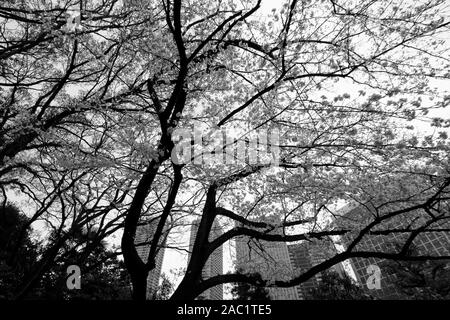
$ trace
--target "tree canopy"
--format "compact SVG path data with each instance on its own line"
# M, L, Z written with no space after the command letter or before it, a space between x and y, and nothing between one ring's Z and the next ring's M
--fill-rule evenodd
M155 267L159 247L178 247L169 237L196 219L200 219L187 268L171 299L192 299L214 285L239 282L257 285L255 278L241 273L223 274L204 279L201 272L211 253L238 237L274 242L325 241L331 236L352 239L345 250L289 279L266 281L265 286L287 287L297 285L340 262L353 257L375 257L394 260L441 260L446 256L406 255L408 249L420 233L435 229L448 234L450 178L448 131L450 120L443 116L450 105L449 5L446 0L405 1L286 0L271 11L262 0L235 0L201 1L194 0L132 1L106 0L8 1L0 5L0 184L3 207L13 198L27 204L27 221L22 230L41 223L48 245L14 296L19 299L35 287L58 261L63 261L75 233L91 231L96 243L120 233L121 242L115 253L122 255L132 283L134 299L145 299L147 274ZM277 163L249 162L253 136L258 132L278 132L278 142L256 147L278 155ZM402 232L406 237L400 251L375 251L358 248L362 239ZM174 162L179 130L202 131L205 141L187 140L197 161ZM151 221L155 224L147 260L139 257L135 242L137 225ZM361 220L348 219L337 209L343 202L360 204L369 213ZM207 142L207 132L233 133L233 140ZM224 233L211 240L211 228L219 220ZM420 216L404 228L396 229L393 223ZM87 256L96 249L85 239L80 244ZM245 152L245 157L219 152L237 146L236 152Z

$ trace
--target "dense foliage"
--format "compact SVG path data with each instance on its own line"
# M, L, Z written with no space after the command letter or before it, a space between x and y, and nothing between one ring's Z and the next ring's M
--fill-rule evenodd
M84 249L83 263L96 264L90 257L102 257L101 241L121 237L120 247L113 247L114 254L121 255L133 286L133 299L146 299L146 278L156 265L156 257L161 246L185 251L183 235L194 219L200 221L186 270L171 299L192 299L215 285L238 282L256 285L256 278L242 274L222 274L203 280L202 270L213 251L241 236L253 241L286 242L305 240L319 244L331 236L349 239L345 249L307 271L267 280L265 286L296 286L337 263L353 257L399 260L441 260L445 256L405 256L408 248L419 234L449 221L450 167L448 128L450 61L449 31L450 21L448 1L361 0L283 1L272 8L263 0L180 1L57 0L5 1L0 8L0 203L14 202L23 209L28 221L17 231L24 242L30 226L42 232L42 247L37 249L20 242L16 267L2 274L2 281L18 283L12 298L25 298L62 267L76 260L74 253ZM265 161L249 163L250 141L257 131L279 132L279 142L257 147L279 153L277 166ZM212 133L207 141L184 141L201 161L173 162L180 129ZM400 251L361 250L357 243L374 236L388 236L397 231L407 236ZM156 226L148 238L149 255L140 257L135 244L138 225L152 222ZM343 203L357 203L369 213L362 220L347 219L337 208ZM120 272L106 264L97 270L96 280L109 285L108 276ZM248 153L244 158L232 153L228 163L220 152L228 144ZM416 221L400 231L392 229L391 221L410 221ZM222 235L212 239L210 231L217 221L223 227ZM217 137L222 130L233 135L231 143ZM92 288L100 298L113 293L101 293ZM85 232L91 236L82 239L76 236Z

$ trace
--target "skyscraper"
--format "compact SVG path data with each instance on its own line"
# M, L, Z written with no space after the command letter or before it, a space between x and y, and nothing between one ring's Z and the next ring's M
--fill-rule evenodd
M239 271L246 273L260 273L263 279L271 282L278 280L288 280L292 278L293 272L287 245L285 242L280 242L260 241L256 242L245 236L241 236L236 239L236 266ZM268 287L269 295L272 300L299 300L296 288L292 287L284 288Z
M223 247L221 246L211 254L206 263L202 271L202 275L203 279L207 279L217 275L223 274ZM208 300L223 300L223 284L220 284L209 289L205 291L197 297L197 299ZM189 251L191 254L193 248L200 220L197 220L192 223L190 235ZM221 228L219 224L215 221L212 227L211 232L209 238L210 241L218 237L221 233Z
M330 258L337 252L331 239L326 239L329 241L321 241L317 243L304 242L288 245L288 249L292 266L295 273L298 274L304 272ZM299 299L303 299L307 298L310 290L317 287L321 280L321 273L320 273L301 284L295 287L297 291ZM337 264L330 269L342 276L345 272L341 264Z
M394 299L403 297L398 287L395 285L397 277L396 271L386 267L389 261L376 258L352 258L350 260L358 281L363 289L368 293L380 299ZM412 244L419 254L424 255L435 255L437 256L450 255L450 232L421 232L414 240ZM363 238L357 246L355 250L398 253L399 245L404 243L409 234L399 232L385 235L370 235ZM384 224L382 229L403 229L410 228L414 229L423 224L428 215L424 211L418 210L414 212L409 212L407 216L402 216L401 219L393 219L388 224ZM354 221L364 221L372 216L367 208L361 206L353 209L346 213L345 217ZM372 273L369 269L370 265L380 267L380 288L368 289L367 282ZM432 228L444 230L450 228L450 223L447 221L438 226ZM342 237L345 247L351 243L352 239L349 235Z
M148 257L152 240L157 227L157 221L153 221L149 223L138 226L136 233L135 241L136 249L138 254L144 262L147 262ZM159 282L161 276L161 272L164 255L164 241L163 241L156 256L156 264L154 269L150 271L147 280L147 299L151 299L156 292L158 288Z

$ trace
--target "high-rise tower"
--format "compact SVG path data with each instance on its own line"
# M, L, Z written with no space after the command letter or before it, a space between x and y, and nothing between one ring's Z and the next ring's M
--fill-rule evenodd
M145 263L148 258L149 253L152 240L157 227L157 222L153 221L147 224L139 225L136 232L135 242L136 248L138 254ZM164 240L163 243L158 249L159 250L156 256L156 264L154 269L150 271L147 280L147 299L152 299L158 288L160 278L164 255Z
M217 275L223 274L223 247L221 246L211 254L206 263L202 271L202 275L203 279L207 279ZM223 300L223 285L221 284L204 291L204 292L196 298L198 299L207 300ZM191 253L193 248L200 220L197 220L192 223L190 235L189 252ZM211 228L210 241L218 237L221 233L221 227L216 221Z
M331 239L326 239L329 241L321 241L316 243L305 242L287 245L292 266L296 274L304 272L330 258L337 252ZM299 299L304 299L308 297L310 290L317 287L322 279L321 273L320 273L301 284L295 287L298 293ZM343 266L339 263L332 267L331 270L342 276L345 272Z
M288 280L292 278L293 274L293 270L291 263L287 245L285 242L260 241L256 242L251 240L249 237L241 236L236 239L236 266L238 270L247 273L259 273L264 280L272 281L279 280ZM296 288L292 287L282 288L272 287L268 287L269 295L272 300L299 300Z

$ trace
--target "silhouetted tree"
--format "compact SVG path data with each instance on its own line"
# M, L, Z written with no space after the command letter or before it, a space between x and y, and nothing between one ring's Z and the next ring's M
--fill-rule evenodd
M39 253L39 244L32 240L29 229L22 229L27 222L27 217L15 206L9 204L4 206L0 206L0 299L9 299L14 291L18 281L21 281L29 271L36 260ZM20 234L24 231L24 235Z
M40 256L32 273L21 283L17 298L25 297L58 264L70 255L65 247L73 232L88 224L107 229L103 237L122 229L121 251L132 282L134 300L146 300L148 274L156 265L158 250L175 222L181 227L195 215L200 221L186 271L171 299L194 299L204 291L220 284L242 282L256 285L254 277L241 274L219 274L204 280L202 270L213 252L238 237L271 242L321 241L327 236L347 236L352 239L346 250L289 279L274 281L280 287L297 286L335 264L355 257L405 260L404 252L363 251L357 244L378 232L385 236L400 232L412 240L424 228L395 230L388 227L389 221L403 220L415 214L425 216L427 228L449 219L450 170L448 129L450 120L433 112L449 106L449 42L443 40L449 24L449 2L441 0L401 2L388 0L334 1L290 0L265 13L262 0L222 1L100 1L62 0L56 1L3 1L0 13L0 61L0 203L13 188L40 209L30 215L30 221L48 221L47 231L58 230L53 242ZM263 159L256 164L243 158L227 163L206 160L218 150L246 146L259 130L279 133L279 142L269 147L278 150L278 169ZM186 128L233 131L233 144L225 141L204 146L204 141L182 140L202 154L193 161L175 161L180 131ZM149 254L142 260L135 241L138 226L150 217L158 217L158 225L150 240ZM341 201L359 203L370 209L364 221L350 221L334 210ZM234 226L215 239L210 238L212 227L219 220ZM79 25L69 28L67 14L75 10L80 11ZM417 131L415 122L424 120L437 130ZM414 259L449 259L425 254ZM278 215L282 224L265 219L268 215ZM83 246L81 263L92 251ZM322 224L330 219L340 220L344 223Z
M101 241L97 241L92 232L85 232L81 231L72 235L62 248L61 259L56 261L37 283L26 295L25 299L39 299L84 300L99 299L103 300L114 299L130 299L130 282L123 261L118 260L117 254L107 249L106 244ZM22 280L34 272L33 267L38 259L39 254L46 251L46 245L33 240L30 232L26 225L28 221L27 216L23 214L13 205L0 206L0 299L12 299ZM66 285L67 267L72 264L79 265L82 273L82 288L78 290L68 290ZM92 245L87 239L91 239Z
M113 300L118 299L122 300L131 298L130 283L129 277L123 262L117 258L117 253L111 251L107 249L107 244L103 241L97 241L93 238L93 245L89 248L90 244L88 239L93 236L91 232L82 232L74 235L72 239L66 243L65 249L67 253L63 259L59 260L43 278L35 293L38 298L45 299L80 300ZM81 289L67 289L66 283L67 275L66 270L69 265L79 265L81 272ZM81 242L82 248L76 249Z
M247 283L235 283L231 291L234 300L270 300L269 290L263 286L259 286ZM263 282L261 274L257 273L246 274L253 278L258 282ZM237 273L243 273L243 269L239 269Z

